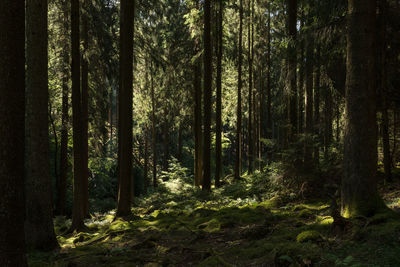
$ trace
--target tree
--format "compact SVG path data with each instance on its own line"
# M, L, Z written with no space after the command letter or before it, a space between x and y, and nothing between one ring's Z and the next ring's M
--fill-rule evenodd
M319 153L320 133L320 126L321 128L320 121L320 93L321 71L321 48L320 44L318 44L316 49L315 60L315 68L314 89L314 133L317 138L317 142L314 146L314 162L318 167L319 163L319 159L320 155Z
M389 128L388 103L388 99L387 93L388 89L387 82L387 64L386 60L387 54L386 50L387 44L386 37L387 25L387 10L386 12L387 6L386 0L379 0L379 11L380 39L379 37L380 43L379 51L380 57L380 63L379 61L380 69L379 77L380 81L379 86L382 102L381 113L382 111L382 138L384 158L383 160L384 166L385 177L385 181L390 182L392 181L392 175L391 166L392 164L390 147Z
M48 10L47 1L39 0L28 0L26 7L26 43L27 67L26 74L27 78L26 93L26 186L26 216L25 227L26 243L29 247L37 249L50 250L59 246L54 232L53 215L52 186L50 176L49 154L48 113L48 77L47 12Z
M89 159L88 150L88 116L89 118L88 109L89 80L88 73L89 75L88 64L88 46L89 41L88 30L88 4L89 3L85 2L83 7L82 16L82 32L83 50L81 58L81 97L82 105L81 103L82 112L82 161L83 159L82 166L82 170L83 174L82 179L82 184L83 196L82 201L83 217L89 217L88 182L89 171L88 166L88 157Z
M216 86L216 159L215 182L215 186L218 187L220 186L220 180L222 165L222 146L221 142L222 122L222 89L222 67L223 45L223 0L219 0L218 23L216 23L217 33L217 63Z
M306 42L306 62L305 71L306 81L305 90L306 96L305 117L305 144L304 161L304 165L308 167L313 166L312 157L312 151L313 153L312 144L313 124L313 77L314 43L313 37L310 32Z
M378 194L376 177L377 163L377 139L375 82L375 58L376 0L349 0L348 7L347 58L347 65L345 119L344 159L343 164L344 174L342 182L341 203L342 214L344 217L369 216L375 213L383 204Z
M248 173L252 173L253 171L254 142L253 137L254 137L253 124L253 113L256 113L253 107L253 103L256 100L252 98L253 94L253 58L254 60L253 41L254 37L253 20L252 4L252 0L248 0L248 10L249 14L248 29L248 57L249 79L248 104L249 108L248 127Z
M267 25L268 29L267 46L267 56L266 61L267 59L267 95L266 93L267 101L267 108L266 132L265 137L267 138L271 138L272 136L272 121L271 106L272 102L271 95L272 97L271 90L272 92L271 85L271 65L272 67L271 58L271 5L269 2L268 7L268 16Z
M118 203L116 215L117 217L126 216L131 214L132 190L132 136L133 138L132 128L133 124L132 119L133 77L133 39L134 11L135 5L134 1L125 0L121 0L120 23L120 88L118 96L119 105L118 134L118 179L119 183L118 194Z
M2 11L0 18L0 63L0 135L2 139L0 143L0 184L0 266L27 266L25 255L25 240L23 228L24 226L24 211L25 207L23 190L24 186L24 129L25 125L24 120L25 110L24 106L25 78L25 1L5 0L0 1L0 8Z
M68 0L62 0L62 10L63 14L62 23L63 48L62 55L62 112L61 133L60 156L60 165L58 191L58 212L61 216L66 214L65 208L66 204L67 182L68 160L68 129L69 113L68 115L69 107L69 100L68 93L69 89L68 84L69 80L70 72L68 67L70 59L69 51L68 38L69 23L68 14Z
M242 86L242 63L243 59L242 54L242 46L243 24L243 0L240 0L239 15L239 42L238 47L239 45L238 52L238 77L237 100L237 109L236 140L236 148L235 169L235 173L234 175L235 179L239 179L241 176L241 170L242 154L241 150L242 142L242 132L241 134L242 128L242 98L241 94Z
M288 68L289 96L289 120L290 124L289 137L292 141L294 134L298 132L297 125L297 90L296 81L297 59L296 41L297 37L297 0L288 0L288 33L289 37L288 54Z
M211 123L211 112L212 90L212 57L211 34L211 7L210 0L205 0L204 5L204 96L203 94L204 100L204 132L203 136L204 140L203 147L203 178L202 189L207 191L211 190Z
M193 73L194 107L194 130L195 148L194 163L195 185L199 187L202 183L203 177L202 171L203 167L203 155L202 157L203 149L202 118L202 81L201 77L202 73L201 61L198 55L200 52L200 39L197 35L194 40L194 54L195 60L193 64ZM196 10L198 10L199 3L196 0Z
M83 156L82 150L83 140L82 102L81 98L80 79L80 47L79 29L80 25L79 18L80 5L79 0L71 0L71 48L72 62L71 66L72 84L72 101L73 123L73 136L74 172L73 201L72 222L71 231L77 230L78 231L84 229L85 227L83 220L84 216L83 209Z
M151 113L152 129L152 142L153 162L153 168L152 172L153 178L153 188L155 188L158 186L157 179L157 151L156 146L157 148L156 135L156 119L155 110L156 108L154 87L153 72L153 64L151 63L150 73L151 79L151 103L152 109Z

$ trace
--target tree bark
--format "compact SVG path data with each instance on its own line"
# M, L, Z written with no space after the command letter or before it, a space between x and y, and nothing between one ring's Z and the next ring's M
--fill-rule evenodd
M349 0L348 5L347 61L346 96L344 156L343 168L344 172L342 183L342 200L341 207L343 216L348 217L373 215L383 204L378 194L376 177L377 161L377 139L375 79L375 68L376 0Z
M253 21L252 22L251 0L248 0L248 10L249 14L248 27L248 58L249 78L248 101L249 112L248 121L248 172L249 174L253 173L253 156L254 152L253 133L253 91L253 55L254 55L253 51L252 34L253 34L251 30Z
M52 185L51 183L49 158L49 135L48 131L49 127L48 92L48 77L47 12L48 10L47 1L39 0L28 0L26 7L26 27L27 48L26 52L27 66L26 77L27 75L26 94L26 178L26 209L25 232L27 246L34 249L45 250L51 250L59 246L54 232L53 217Z
M164 126L164 132L163 130L164 135L163 144L164 148L163 163L163 169L164 171L168 171L169 161L168 163L169 157L169 121L168 117L169 115L167 109L168 108L165 108L164 113L164 119L165 117Z
M313 37L309 36L307 40L306 55L306 65L305 69L306 73L306 105L305 110L306 108L305 142L304 166L308 167L312 167L312 145L313 123L313 78L314 42Z
M314 134L317 138L314 146L314 160L315 166L319 166L320 150L319 152L320 147L319 147L321 139L320 136L320 92L321 68L320 64L321 51L320 44L318 44L316 50L315 70L314 91Z
M68 66L70 63L69 53L68 52L69 46L67 42L69 26L68 25L68 1L64 0L62 3L62 10L64 14L63 21L63 28L64 42L63 53L62 86L62 118L61 133L60 156L60 176L58 191L58 213L61 215L66 215L65 206L66 208L67 175L68 167L68 137L69 107L68 90L69 92L68 83L70 74Z
M25 124L24 120L25 110L24 106L25 98L24 94L25 88L25 1L3 0L0 3L0 9L2 13L0 17L0 63L0 135L2 139L0 143L0 227L0 266L27 266L25 254L24 216L25 210L24 187L24 138Z
M87 3L85 3L82 18L82 32L83 50L81 64L81 70L82 74L81 83L82 114L83 132L82 139L83 167L82 187L83 197L82 204L83 214L84 218L89 217L89 205L88 178L89 174L88 163L88 90L89 92L88 83L88 44L89 40L88 31L88 24Z
M83 208L83 178L84 174L83 165L83 152L82 148L83 140L82 102L81 98L80 81L80 42L79 33L80 24L79 17L80 5L79 0L71 0L71 33L72 63L71 67L72 79L72 101L73 123L73 145L74 163L73 170L74 168L73 200L72 223L70 231L78 230L79 231L85 228L83 220L84 219Z
M304 45L304 40L301 40L299 46L300 44L300 54L299 71L298 76L299 74L298 95L298 133L300 134L304 133L304 99L304 78L305 74L304 51L305 50ZM301 22L301 28L305 27L304 26L303 19Z
M298 132L297 125L297 87L296 83L297 81L296 75L297 69L297 52L296 48L297 30L297 0L288 0L288 33L289 37L288 54L288 66L289 92L290 96L289 101L289 119L290 125L289 134L289 138L292 142L294 139L294 135Z
M156 127L156 119L155 110L156 108L154 87L153 72L153 65L151 61L150 75L151 83L151 92L152 112L152 143L153 163L153 168L152 172L153 180L153 188L155 188L158 186L157 179L157 154Z
M116 216L119 217L127 216L131 214L132 193L132 184L133 176L132 171L133 167L132 162L132 140L133 136L132 129L133 124L132 119L133 84L133 34L135 1L125 0L121 0L120 23L120 79L119 102L118 139L118 176L119 180L118 201Z
M149 185L148 178L148 141L148 133L147 126L144 127L146 127L144 131L143 138L144 136L144 194L147 194L147 189Z
M332 132L333 114L332 116L333 102L331 88L326 88L325 93L325 97L324 114L325 118L324 119L324 156L326 161L329 157L329 149L331 145L332 141Z
M236 137L236 148L235 171L235 176L234 174L235 179L240 179L242 170L241 164L242 160L242 102L241 98L242 98L241 94L242 86L242 63L243 59L242 50L242 46L243 24L243 0L240 0L240 7L239 14L240 18L239 25L239 45L238 54L239 52L238 59L238 76L237 107L237 114Z
M271 93L272 90L271 85L271 36L271 11L270 2L268 5L268 30L267 51L267 102L267 111L266 132L265 136L270 139L273 135L272 130L272 119L271 108L272 104Z
M387 14L386 11L387 5L386 0L379 0L380 22L379 20L380 28L380 58L380 76L380 89L382 101L382 138L384 157L383 159L385 176L385 182L392 182L391 157L390 147L389 132L389 124L388 107L387 84L387 75L386 52L386 48L387 44L386 39L386 18Z
M211 188L211 123L212 81L212 56L211 33L211 5L210 0L205 0L204 5L204 96L204 132L203 137L204 141L203 146L203 178L202 189L210 192Z
M222 68L223 46L223 0L219 0L218 24L216 22L217 34L217 63L216 86L216 158L215 181L215 186L218 187L220 186L220 180L222 169L222 144L221 140L222 132Z

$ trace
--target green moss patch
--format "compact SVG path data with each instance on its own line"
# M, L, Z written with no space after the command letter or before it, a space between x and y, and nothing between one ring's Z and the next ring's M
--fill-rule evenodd
M307 241L315 242L322 241L322 237L320 233L317 231L311 230L309 231L304 231L297 235L296 240L299 243L309 242Z

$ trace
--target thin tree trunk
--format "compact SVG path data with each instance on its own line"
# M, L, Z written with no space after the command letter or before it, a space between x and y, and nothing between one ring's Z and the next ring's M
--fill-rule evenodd
M321 68L320 63L321 51L320 44L318 44L316 51L315 71L314 90L314 133L317 138L316 143L314 146L314 162L316 166L319 166L319 161L320 155L319 151L320 147L319 148L320 140L320 81L321 75L320 70Z
M298 132L297 125L297 88L296 84L297 80L296 76L297 68L297 52L296 48L297 30L297 0L288 0L288 31L289 39L288 54L289 92L290 96L289 111L289 119L290 125L289 134L289 138L292 142L294 139L294 135Z
M307 40L306 57L306 99L306 116L305 139L305 147L304 162L305 166L310 167L312 166L312 144L313 124L313 105L314 107L313 100L313 70L314 48L314 42L313 37L309 36Z
M158 186L157 179L157 154L156 127L156 118L155 111L156 107L155 98L154 86L153 75L153 65L151 61L150 75L151 83L151 91L152 111L152 143L153 163L153 168L152 172L153 176L153 188L155 188Z
M112 154L113 140L113 126L114 128L113 119L113 85L110 86L109 101L109 119L108 117L110 128L110 135L108 143L108 150L110 156Z
M72 0L71 5L71 31L72 63L71 67L72 79L72 101L73 123L73 141L74 167L73 201L72 222L70 232L75 230L79 231L85 228L83 220L84 219L83 208L83 174L83 152L82 154L83 135L82 104L80 86L80 54L79 47L80 45L79 30L80 25L79 18L80 5L79 0Z
M219 0L218 24L216 22L217 34L217 63L216 86L216 158L215 181L215 186L218 187L220 186L220 180L222 169L222 144L221 140L222 132L222 67L223 45L223 0Z
M376 171L377 167L377 140L375 80L375 62L376 6L376 0L349 0L348 5L347 61L346 96L346 120L343 163L344 173L341 190L342 203L341 204L343 217L371 216L384 205L379 196L377 189Z
M242 167L241 169L242 155L242 102L241 98L242 98L241 94L242 86L242 63L243 59L242 50L242 46L243 24L243 0L240 0L240 11L239 33L238 66L238 84L237 99L238 97L237 104L237 114L236 137L236 148L235 171L235 176L234 174L235 179L239 179L241 177Z
M253 52L252 33L251 29L252 21L251 0L248 0L248 10L249 14L248 27L248 59L249 75L249 79L248 102L249 111L248 124L248 172L250 175L253 171L253 157L254 151L253 153L254 148L253 139L253 97L252 99L253 93Z
M148 160L149 162L148 155L148 134L147 125L144 131L144 168L144 194L147 194L147 188L149 187L148 174Z
M63 23L63 33L65 36L63 54L62 86L62 115L60 155L60 180L58 190L58 213L61 215L65 215L67 184L68 158L68 139L69 105L68 92L69 90L68 85L69 77L70 77L68 65L70 64L69 60L69 54L68 52L69 46L66 41L68 37L68 32L69 28L68 23L68 4L67 0L62 1L62 9L64 14Z
M332 112L333 104L332 93L330 88L326 88L325 93L325 100L324 113L325 117L324 122L325 129L324 130L324 155L326 161L329 157L329 149L332 142L332 125L333 119Z
M298 106L298 133L303 134L301 133L304 133L304 83L305 70L304 55L304 42L302 39L300 42L300 52L299 73L299 80L298 89L299 93ZM305 27L304 26L303 20L301 23L301 28Z
M133 176L132 169L132 141L133 137L132 128L133 124L132 119L133 77L133 35L134 17L135 1L121 0L120 23L120 80L119 103L118 137L118 176L119 180L118 201L116 216L121 217L131 215L132 191Z
M24 189L24 120L25 110L24 106L25 98L24 94L25 88L25 1L3 0L0 3L0 9L2 13L0 17L0 93L0 135L3 139L0 143L0 227L0 266L27 266L25 254L24 219L25 208Z
M211 191L211 163L210 159L211 153L211 119L212 85L212 61L211 28L211 5L210 0L205 0L204 3L204 70L204 113L204 133L203 137L204 141L203 146L203 178L202 189L206 191Z
M89 217L88 180L89 173L88 164L88 63L87 58L89 37L88 34L88 25L87 4L84 5L85 9L82 16L82 29L83 49L81 65L82 78L81 79L82 106L82 115L83 131L82 150L83 156L82 160L83 168L82 186L83 198L82 204L83 214L84 218Z
M336 142L339 143L340 141L340 109L340 96L337 92L336 95Z
M169 125L168 112L165 108L164 112L164 116L165 120L164 125L164 135L163 144L164 148L163 169L164 171L168 171L168 169L169 161L168 163L169 157Z

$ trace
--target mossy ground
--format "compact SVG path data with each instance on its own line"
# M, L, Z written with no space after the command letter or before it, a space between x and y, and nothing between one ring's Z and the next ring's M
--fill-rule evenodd
M191 187L175 192L166 186L150 197L136 200L133 216L127 220L114 219L114 213L98 214L86 222L90 232L64 235L70 221L60 217L55 220L56 230L61 250L50 253L30 252L28 255L30 266L185 266L189 265L202 266L400 266L400 219L396 212L388 212L369 218L360 218L351 222L350 226L341 232L332 228L333 219L329 215L329 200L321 200L305 201L291 192L277 194L274 190L260 190L260 185L268 189L269 183L262 184L260 177L247 177L240 181L230 183L208 195L195 188ZM393 210L400 206L400 185L394 183L389 190L386 186L382 188L386 201Z

